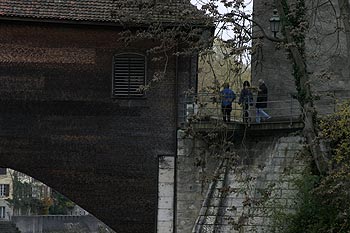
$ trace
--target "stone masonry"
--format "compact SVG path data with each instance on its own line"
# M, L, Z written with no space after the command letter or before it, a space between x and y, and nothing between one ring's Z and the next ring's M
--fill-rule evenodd
M309 28L305 36L305 56L307 68L313 93L318 98L315 98L315 103L321 113L327 114L333 112L336 108L337 100L342 99L350 99L349 59L347 56L347 50L346 37L343 28L343 24L339 18L338 1L332 0L319 6L314 5L322 3L318 1L305 1L307 7L306 14L307 21ZM260 78L264 79L269 89L269 101L276 101L270 104L270 108L283 108L284 104L278 101L290 99L291 93L296 93L296 89L293 74L292 62L288 57L287 49L275 42L272 42L265 38L253 41L253 44L258 45L252 56L252 82L255 86ZM260 24L264 31L272 36L272 32L270 31L269 20L276 6L274 0L268 0L266 1L254 1L254 20ZM262 28L256 27L252 30L255 37L261 35ZM277 33L277 37L283 38L282 33ZM293 4L294 0L288 0L288 4ZM317 8L317 13L313 10Z
M195 224L199 212L208 190L208 178L213 175L218 164L216 160L210 157L206 150L205 144L200 141L185 137L185 133L181 130L178 131L177 178L176 180L177 186L176 194L177 198L176 207L177 205L176 214L176 225L177 233L190 233Z
M290 207L293 202L293 196L295 189L293 182L295 178L299 176L305 167L306 161L300 157L300 152L303 148L303 137L282 135L268 136L250 136L242 143L237 143L234 149L239 155L239 163L233 166L226 162L221 163L207 154L205 167L195 166L196 156L205 152L205 145L192 139L185 139L180 135L184 133L180 131L178 139L177 188L177 209L176 216L178 233L231 232L270 232L274 227L274 223L271 217L275 211L291 211ZM270 192L270 199L258 205L253 200L260 200L264 192ZM207 180L209 183L202 182Z

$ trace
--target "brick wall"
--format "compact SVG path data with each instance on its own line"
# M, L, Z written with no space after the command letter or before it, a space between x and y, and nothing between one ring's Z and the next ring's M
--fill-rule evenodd
M177 102L176 75L176 64L181 64L184 70L194 61L187 58L179 58L178 63L174 57L170 55L166 77L151 88L143 99L111 99L112 58L115 53L124 52L135 52L146 54L146 49L152 47L154 42L144 41L132 43L128 46L119 41L119 29L114 27L109 28L53 24L34 24L2 22L0 26L0 128L0 155L2 167L10 167L25 173L47 184L70 198L85 209L119 232L154 232L156 228L157 202L158 155L176 155L176 124L177 116L175 107ZM164 63L157 64L147 55L147 79L151 79L157 67ZM191 73L180 69L178 81L184 86L188 85Z

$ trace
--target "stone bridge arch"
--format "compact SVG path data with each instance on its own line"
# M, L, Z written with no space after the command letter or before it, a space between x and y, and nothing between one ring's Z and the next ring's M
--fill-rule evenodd
M69 198L118 232L129 233L155 232L157 223L158 183L159 156L176 156L176 133L181 93L195 85L197 61L196 56L169 56L167 71L165 78L140 98L116 98L112 96L113 56L120 52L135 52L146 55L146 50L155 44L150 41L138 41L127 47L117 39L122 28L113 26L79 25L67 23L19 22L5 20L0 22L0 111L0 167L6 167L23 172L43 182ZM145 72L149 82L160 65L147 55Z

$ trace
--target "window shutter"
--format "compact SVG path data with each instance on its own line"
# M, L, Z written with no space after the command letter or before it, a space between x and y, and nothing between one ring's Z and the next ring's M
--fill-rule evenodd
M142 97L143 93L139 91L140 86L145 84L145 56L138 54L119 54L114 57L113 88L113 97Z

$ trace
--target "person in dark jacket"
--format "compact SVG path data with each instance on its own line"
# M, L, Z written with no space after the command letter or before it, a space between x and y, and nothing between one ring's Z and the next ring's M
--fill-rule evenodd
M221 104L223 117L223 121L226 122L230 122L230 120L231 116L230 116L232 109L232 103L233 101L236 97L235 93L229 88L229 84L227 83L224 84L224 88L221 92Z
M238 103L243 106L243 122L249 123L250 121L249 110L249 106L253 106L253 96L251 91L250 90L250 85L249 81L244 81L243 85L243 89L241 91L239 101Z
M272 117L262 109L267 108L268 94L268 90L263 80L261 79L259 79L259 86L257 95L256 106L255 104L256 110L256 122L259 123L261 122L261 119L269 119Z

